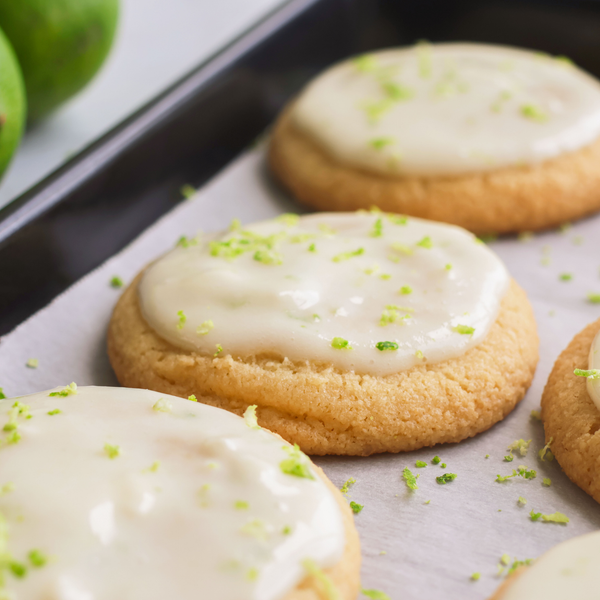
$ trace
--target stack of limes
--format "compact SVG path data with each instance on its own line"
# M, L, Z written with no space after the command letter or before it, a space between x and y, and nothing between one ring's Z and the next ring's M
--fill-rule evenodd
M0 0L0 177L6 168L20 140L26 119L31 123L45 116L82 89L97 73L108 54L114 38L119 10L119 0Z

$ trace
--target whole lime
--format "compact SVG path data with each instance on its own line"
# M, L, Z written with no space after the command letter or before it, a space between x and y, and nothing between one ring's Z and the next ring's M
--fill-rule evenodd
M94 77L110 51L118 20L119 0L0 0L0 25L13 46L22 69L27 95L29 121L34 121L44 116L82 89Z
M11 159L20 141L24 126L26 113L25 89L20 69L14 52L6 37L0 29L0 176L2 175Z

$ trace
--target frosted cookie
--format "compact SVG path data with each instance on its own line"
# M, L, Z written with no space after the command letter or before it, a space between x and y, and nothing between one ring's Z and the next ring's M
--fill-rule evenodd
M568 477L600 503L600 475L597 466L600 462L600 373L600 319L588 326L576 336L558 358L549 377L542 398L542 418L544 425L546 441Z
M597 600L600 587L600 531L573 538L561 543L544 554L530 566L520 568L506 580L490 600Z
M566 59L508 47L459 43L432 45L424 43L414 47L385 50L354 58L335 65L311 82L281 115L275 127L268 155L273 173L302 202L317 209L346 211L376 206L381 209L455 224L477 232L509 232L547 228L600 210L600 83Z
M257 426L250 410L244 420L223 410L145 390L88 387L79 389L73 384L69 387L0 402L0 559L0 597L12 600L58 599L67 600L150 600L211 598L221 600L324 600L327 588L336 588L340 599L353 600L359 591L359 544L349 508L339 492L302 452Z
M195 395L200 401L242 414L248 405L256 404L259 423L310 453L367 455L376 452L408 450L444 442L457 442L486 429L510 412L529 387L537 361L537 334L531 309L523 291L511 279L498 257L470 233L456 227L417 219L380 214L337 213L299 217L291 215L241 228L236 222L232 230L203 239L186 241L147 268L122 296L114 312L108 334L109 357L120 383L130 387L144 387L181 396Z

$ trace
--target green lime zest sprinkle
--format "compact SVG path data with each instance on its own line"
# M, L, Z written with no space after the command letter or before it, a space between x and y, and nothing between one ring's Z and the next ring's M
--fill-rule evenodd
M349 341L344 339L345 338L338 337L334 337L331 342L331 347L332 347L336 349L351 350L352 346L349 345Z
M8 563L8 567L14 576L20 579L25 577L27 574L27 569L26 565L17 561L11 560Z
M397 351L399 347L397 343L395 342L385 341L384 341L376 343L376 348L380 351Z
M385 593L379 590L373 589L361 589L361 594L372 600L391 600L389 596Z
M370 141L369 144L371 147L378 151L383 150L387 146L394 144L394 139L390 137L381 137L379 138L375 138Z
M522 105L520 109L521 115L530 120L540 123L546 122L549 118L548 113L544 111L539 107L535 105L531 104Z
M342 494L347 495L349 491L349 488L356 483L356 479L354 478L349 478L343 485L340 489L342 493Z
M33 549L28 553L28 557L31 564L36 568L40 568L46 565L48 561L47 557L42 551L37 549Z
M506 456L504 456L504 461L508 462L512 462L514 460L514 456L512 455L512 451Z
M588 293L586 297L588 302L592 303L593 304L600 304L600 293Z
M536 521L541 520L545 522L552 522L566 525L569 521L569 518L565 515L563 513L557 512L550 514L542 514L541 512L537 513L532 509L530 515L532 521Z
M121 454L121 449L119 445L115 445L108 443L107 442L104 446L104 450L107 455L110 459L114 459L120 456Z
M553 437L551 437L547 444L540 450L538 452L539 460L551 462L554 458L554 455L551 450L551 445L553 441Z
M446 468L447 464L446 466L446 463L441 463L440 467L442 468Z
M390 98L386 98L379 101L371 102L367 102L362 105L362 108L365 112L369 121L374 124L378 122L394 105L394 101Z
M341 253L337 255L332 258L333 262L339 262L344 261L357 256L364 254L364 248L362 247L352 251Z
M157 472L160 467L160 461L154 461L151 466L146 469L144 469L144 472Z
M418 489L417 483L417 479L413 473L412 473L408 467L403 468L403 477L405 481L408 488L413 491Z
M197 327L196 332L199 335L206 335L211 331L214 329L214 324L212 320L206 320Z
M188 399L189 401L198 402L198 400L195 395L191 394L193 395L188 396Z
M217 344L216 347L216 351L213 355L213 357L217 357L223 350L223 347L219 344Z
M541 421L541 411L539 410L532 410L530 414L530 417L535 420Z
M180 191L181 194L184 199L189 199L196 193L196 189L191 185L189 184L185 184L181 186Z
M338 591L331 579L319 568L315 561L309 558L307 558L302 561L302 565L307 573L313 577L318 581L322 589L324 600L340 600L340 596Z
M458 333L462 335L471 335L475 332L475 328L470 326L459 324L451 328L453 331Z
M353 513L356 514L360 513L363 510L364 506L353 501L351 501L349 505Z
M279 222L283 224L288 227L294 226L298 224L300 218L298 214L292 213L285 213L275 218L275 221Z
M242 225L240 219L236 218L233 218L231 222L229 228L229 232L233 232L241 230Z
M419 360L423 360L424 359L424 355L422 351L421 350L417 350L415 353L415 357Z
M564 281L570 281L573 279L573 275L569 273L563 273L559 275L559 280Z
M391 223L396 225L403 226L407 224L408 222L408 217L407 217L403 215L399 215L388 213L386 213L386 217Z
M33 369L34 369L38 368L39 364L39 360L35 358L30 358L26 363L26 367Z
M234 504L234 508L237 510L245 510L249 509L249 504L247 501L237 500Z
M550 478L543 478L542 483L543 486L550 487L552 483L552 482Z
M184 326L187 320L187 317L182 309L177 312L178 321L177 325L177 329L181 330Z
M4 388L0 387L0 400L8 398L7 397L4 393L3 390L3 389Z
M457 475L458 474L450 473L444 473L443 475L436 477L436 482L441 485L446 484L456 479Z
M252 582L257 580L259 576L260 572L256 567L252 567L247 571L246 576L247 580Z
M427 463L423 461L419 460L416 460L415 466L418 468L420 468L427 467Z
M260 429L262 428L258 425L256 411L258 405L249 405L246 409L243 415L244 420L247 426L251 429Z
M292 533L292 529L291 526L287 525L283 527L281 533L284 535L288 535Z
M496 481L501 483L511 478L518 476L522 477L528 480L534 479L537 475L536 471L532 469L530 470L525 466L520 465L518 469L513 469L512 474L504 476L497 475Z
M403 324L403 321L410 318L409 314L400 315L400 311L411 311L411 308L402 307L395 305L387 305L382 314L380 318L379 325L383 327L384 326L395 323Z
M118 276L114 276L110 279L109 286L115 289L119 289L123 287L124 283L122 279Z
M431 462L436 465L440 463L441 461L440 457L436 455L432 460Z
M445 265L445 270L450 271L452 269L452 265L449 263Z
M356 69L360 72L366 73L375 71L377 68L377 59L371 54L363 54L352 58L352 63Z
M527 500L524 497L520 496L519 495L517 502L520 506L523 506L527 504Z
M481 575L481 573L479 572L474 572L470 577L470 579L474 581L478 581L480 579Z
M381 237L383 234L383 220L379 217L375 222L373 226L373 228L370 233L370 236L376 238Z
M526 559L522 560L515 560L507 571L507 575L510 575L520 567L525 566L529 566L533 561L533 559Z
M159 412L170 413L173 408L172 403L168 400L163 398L159 398L156 403L152 407L154 411Z
M9 482L0 486L0 496L5 495L13 491L14 491L15 487L16 487L14 483L15 482Z
M381 85L384 92L390 99L397 102L409 100L413 98L415 94L413 89L405 85L390 81L384 81Z
M600 379L600 369L593 369L589 370L579 369L574 369L574 375L587 378L593 380Z
M190 247L198 245L199 241L197 237L195 238L189 238L186 236L181 236L176 243L176 247L180 247L186 249Z
M399 293L403 295L408 295L412 293L413 291L412 287L408 285L407 285L400 287Z
M13 430L5 439L6 443L11 444L17 444L22 438L20 434L17 430Z
M310 470L310 463L306 455L302 452L297 444L292 447L286 445L282 447L284 451L288 453L288 457L280 462L280 470L284 473L292 476L314 480L315 479Z
M433 243L430 237L426 236L418 242L416 244L417 246L422 247L426 249L430 249L433 247Z
M317 251L315 243L311 243L308 247L308 251L311 252L315 253Z
M48 395L51 397L66 397L77 394L77 384L73 382L67 386L60 391L52 392Z
M283 263L283 259L282 254L276 251L268 249L269 250L258 250L254 253L253 258L256 261L266 265L279 265Z
M526 456L530 445L532 441L531 439L526 441L521 439L515 441L508 445L507 449L511 451L518 451L521 456Z

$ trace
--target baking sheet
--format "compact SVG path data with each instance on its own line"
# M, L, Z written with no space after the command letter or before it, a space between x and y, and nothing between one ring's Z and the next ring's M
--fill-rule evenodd
M588 292L600 293L600 215L561 231L541 234L530 240L506 239L490 244L530 296L539 326L541 358L534 383L521 405L502 422L479 436L455 445L445 445L404 454L360 458L326 457L315 460L339 487L350 477L357 478L349 497L365 507L355 520L361 536L363 557L362 586L383 590L394 600L486 599L502 580L496 565L505 552L519 559L534 558L562 540L600 528L600 511L596 502L568 481L556 462L540 462L536 453L544 444L542 424L530 418L530 410L538 408L543 387L555 359L577 331L600 316L600 306L585 301ZM0 385L10 397L76 382L80 385L117 385L105 352L105 335L111 311L120 293L108 285L115 274L129 282L145 264L172 247L180 236L225 228L234 217L249 222L274 216L282 212L304 212L268 179L264 163L264 148L258 148L241 157L207 185L195 197L173 210L126 248L0 341ZM519 438L533 439L528 456L503 463L507 445ZM497 484L496 474L508 474L521 463L538 471L536 480L517 478ZM530 521L529 510L546 513L563 512L571 519L567 525ZM434 479L444 471L430 462L437 453L458 478L448 485L438 485ZM405 465L420 475L417 492L408 490L401 476ZM37 370L24 366L30 357L40 360ZM430 463L423 469L413 468L417 459ZM469 579L473 571L482 573L479 582ZM551 477L551 487L542 486L542 477ZM517 505L519 495L528 499L525 507ZM559 280L562 273L572 274L571 281Z

